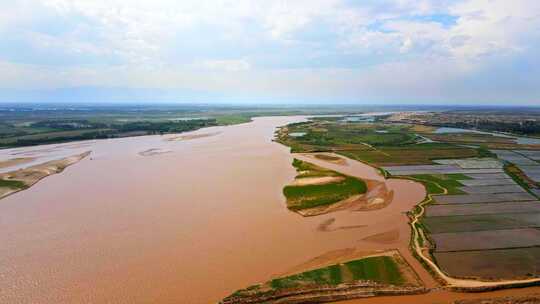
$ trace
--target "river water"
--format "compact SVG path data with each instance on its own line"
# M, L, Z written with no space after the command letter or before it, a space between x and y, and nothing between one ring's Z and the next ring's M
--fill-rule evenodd
M410 230L404 213L424 198L425 192L420 184L404 180L383 181L372 167L351 161L346 165L327 164L332 168L355 176L377 179L393 194L393 201L385 209L363 212L341 211L314 217L304 218L286 209L281 189L295 177L290 149L271 141L276 127L302 120L302 117L255 118L253 123L197 130L192 135L210 134L179 141L166 141L172 136L150 136L24 148L0 151L0 158L29 156L43 159L90 150L91 156L68 168L62 173L48 177L29 189L0 200L0 303L213 303L236 290L290 271L316 257L347 248L367 250L398 248L415 268L416 263L407 250ZM387 237L376 237L382 233Z

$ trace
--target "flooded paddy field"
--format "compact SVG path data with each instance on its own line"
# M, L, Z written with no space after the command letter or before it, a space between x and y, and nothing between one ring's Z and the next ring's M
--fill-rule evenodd
M511 279L536 274L536 263L531 263L531 259L538 251L535 246L540 246L540 231L535 228L540 227L540 202L524 188L503 171L504 161L485 158L481 159L437 160L438 165L424 166L408 166L390 167L390 173L408 173L414 178L431 180L432 185L428 188L432 190L434 202L426 207L426 214L421 220L429 235L431 242L434 247L433 256L441 269L451 276L460 277L474 277L496 279ZM529 162L533 161L510 151L502 151L499 156L510 156L515 159ZM498 272L501 264L507 267L516 264L516 272L508 270ZM457 170L470 171L459 175L450 175L440 172L457 172ZM506 253L510 255L506 263L497 264L499 259L503 259ZM529 255L521 263L517 262L522 255ZM498 170L499 172L486 173L485 170ZM446 188L442 193L440 187ZM483 252L488 259L484 260ZM456 270L455 263L460 265ZM475 270L480 269L477 276Z
M458 252L437 252L433 254L440 266L447 270L450 275L457 277L476 277L487 280L495 280L502 277L511 278L525 278L540 275L540 247L531 247L529 248L520 248Z
M514 152L516 152L529 158L538 161L540 161L540 151L521 150L518 150Z
M463 191L470 194L491 193L495 194L500 193L521 193L526 192L523 188L516 184L510 185L484 185L480 187L478 186L470 186L459 188Z
M507 174L503 173L486 174L474 173L468 173L467 176L476 180L491 179L510 179L510 178Z
M430 217L472 215L501 214L510 213L540 213L540 201L527 201L525 202L519 202L519 205L515 202L503 202L491 204L491 203L452 204L441 205L437 204L428 206L426 216L426 221Z
M436 252L461 251L483 250L525 247L540 246L540 230L529 228L523 229L495 230L473 231L454 233L435 233L431 235L437 245Z
M528 201L535 200L535 197L527 193L501 193L497 194L481 194L459 195L454 195L436 196L436 202L440 204L447 204L482 203L495 203L513 201Z
M500 214L486 214L470 215L448 216L434 216L426 217L423 221L427 226L431 233L462 232L489 230L512 229L531 227L540 227L540 213L502 213Z
M540 183L540 151L514 150L492 150L493 153L497 154L499 158L516 165L526 174L526 176L535 182Z
M465 186L490 186L509 185L515 185L516 183L510 178L496 178L492 179L486 178L480 178L482 179L477 179L463 180L459 181ZM475 177L470 177L473 178Z

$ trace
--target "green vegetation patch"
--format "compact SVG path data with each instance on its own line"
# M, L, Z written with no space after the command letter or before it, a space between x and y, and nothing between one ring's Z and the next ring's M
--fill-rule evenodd
M417 144L418 140L417 135L409 131L409 127L404 125L390 125L377 123L355 122L351 122L347 123L325 119L316 119L311 121L298 123L290 124L284 129L285 131L278 134L278 141L288 146L290 146L293 152L312 152L333 151L356 150L371 150L375 147L392 147ZM305 135L298 137L292 137L287 135L292 133L305 133Z
M343 290L348 288L348 286L338 286L341 284L351 284L369 281L387 286L391 285L398 286L406 286L417 285L418 281L412 279L403 273L411 271L406 264L401 261L401 257L396 255L392 256L378 256L368 257L316 269L288 276L277 278L262 284L253 285L247 288L235 291L234 293L224 299L223 303L266 303L267 300L283 299L283 295L293 295L306 290L310 290L315 291L320 288L334 288Z
M511 163L507 163L504 167L505 172L519 185L524 189L530 194L540 199L540 197L533 191L530 189L536 189L540 188L540 183L538 183L529 178L517 165Z
M334 265L319 269L313 270L290 276L275 279L270 282L270 286L274 289L301 287L307 285L337 285L343 283L348 283L356 281L372 281L385 284L396 285L400 285L405 283L405 279L402 275L396 262L392 257L386 256L376 256L352 261L342 264Z
M239 115L227 115L219 116L215 117L215 120L218 125L231 125L235 124L246 123L251 121L251 116L247 115L237 114Z
M287 205L290 210L301 210L335 203L355 195L365 193L367 189L366 183L359 179L341 174L334 171L325 169L294 158L293 165L300 174L295 178L322 177L341 177L337 181L321 184L295 185L291 185L284 187L283 192L287 200Z
M0 179L0 188L20 189L24 189L28 187L24 182L16 180L10 180Z
M402 165L411 165L434 164L433 160L440 159L470 158L479 156L479 150L474 148L458 147L453 145L441 143L428 143L398 147L387 147L368 150L353 150L339 151L339 153L353 159L381 166Z
M292 152L335 152L360 161L366 162L380 166L434 164L433 160L442 159L481 157L493 156L486 147L463 147L450 142L423 142L416 134L417 130L410 125L398 124L369 123L363 122L346 123L337 121L321 120L314 120L300 123L291 124L278 133L277 140L290 147ZM291 133L306 133L300 137L292 137L287 135Z
M458 181L461 180L472 179L466 175L460 174L419 174L417 175L411 175L411 177L422 182L425 186L428 194L444 194L444 189L446 189L448 194L466 194L458 188L465 186Z

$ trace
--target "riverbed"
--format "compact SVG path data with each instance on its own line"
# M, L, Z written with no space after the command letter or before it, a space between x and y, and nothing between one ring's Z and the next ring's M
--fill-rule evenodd
M363 178L376 179L394 194L392 201L386 208L372 211L342 211L306 218L287 210L281 188L295 178L290 149L272 141L275 128L293 122L302 121L303 117L256 118L253 122L233 126L208 128L189 133L185 140L169 140L175 136L148 136L4 150L0 151L0 158L27 157L46 159L91 150L91 155L60 174L48 177L29 189L15 194L0 202L0 303L214 303L237 289L270 279L274 276L297 270L314 258L327 255L349 248L368 250L398 248L429 285L435 284L411 256L407 249L410 233L405 213L424 198L425 192L421 184L404 180L384 180L373 167L350 160L344 165L318 163L333 169Z

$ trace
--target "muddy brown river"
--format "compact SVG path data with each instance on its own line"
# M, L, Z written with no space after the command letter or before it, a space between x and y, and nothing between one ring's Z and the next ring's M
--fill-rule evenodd
M235 290L300 268L312 259L321 256L332 256L351 248L364 250L399 249L429 287L436 286L433 281L411 256L407 249L410 233L405 213L424 198L425 191L420 184L405 180L384 181L372 167L351 160L345 165L330 164L320 160L314 162L345 173L378 181L392 194L392 202L385 208L372 211L357 211L345 210L314 217L305 218L286 209L281 189L295 177L290 149L271 141L276 127L303 119L299 117L256 118L252 123L199 130L177 140L171 136L150 136L6 150L0 151L1 158L18 157L49 158L92 150L91 156L68 168L63 173L48 177L28 190L17 193L0 201L0 303L214 303Z

